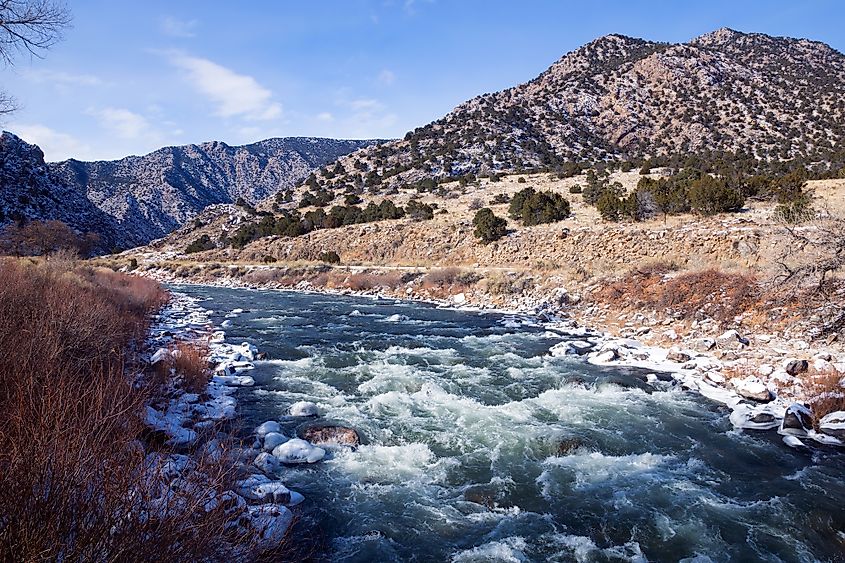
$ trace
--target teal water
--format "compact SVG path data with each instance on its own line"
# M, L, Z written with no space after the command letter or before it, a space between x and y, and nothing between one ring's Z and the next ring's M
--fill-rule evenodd
M786 447L775 433L734 432L726 409L666 380L645 384L645 370L594 367L578 357L550 357L549 347L570 337L538 325L519 323L502 315L440 309L416 303L348 297L184 286L180 290L200 299L217 325L226 320L227 341L250 341L270 355L251 372L257 384L238 393L239 406L248 426L284 416L292 403L302 400L317 402L324 416L357 428L367 442L355 450L333 451L321 464L287 469L283 476L290 487L307 495L295 533L317 546L319 559L341 561L845 561L845 454L831 449L804 453ZM224 315L237 307L246 311L228 320ZM292 436L294 422L284 428Z

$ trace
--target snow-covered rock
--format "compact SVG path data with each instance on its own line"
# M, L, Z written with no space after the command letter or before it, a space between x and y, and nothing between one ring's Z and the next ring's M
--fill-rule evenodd
M317 406L315 403L306 401L300 401L292 404L289 410L291 416L300 417L310 417L319 415L319 411Z
M271 420L263 423L256 427L255 431L256 435L260 438L264 438L267 434L272 433L281 433L281 428L280 424L276 421Z
M281 433L277 432L269 432L264 436L263 445L263 449L266 451L270 451L274 450L277 446L287 441L288 437Z
M772 394L763 382L753 375L745 378L732 380L733 385L737 393L742 397L756 401L767 401L772 398Z
M260 452L253 461L253 465L263 472L269 474L276 474L281 468L281 463L279 459L273 455L267 452Z
M284 539L285 535L293 520L293 515L287 507L277 504L264 504L256 506L249 506L250 524L253 530L257 532L260 546L273 546L277 545Z
M294 438L274 448L273 455L285 464L315 463L323 459L326 453L324 449L317 447L302 439Z
M783 416L782 410L778 409L776 405L758 405L752 406L744 404L738 404L734 409L729 418L735 428L762 430L770 430L778 427L780 418Z
M150 428L156 431L160 431L168 436L167 444L176 445L186 445L196 441L197 435L194 430L182 427L182 421L179 417L172 413L163 413L149 406L146 407L145 424Z
M803 436L813 429L813 415L811 411L803 405L797 403L793 403L787 408L779 430L779 434L790 435Z
M819 422L819 430L823 433L841 440L845 440L845 411L836 411L828 414L821 418Z

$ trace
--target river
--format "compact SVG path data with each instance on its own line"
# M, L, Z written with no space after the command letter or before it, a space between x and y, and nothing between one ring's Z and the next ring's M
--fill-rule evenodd
M366 442L355 450L333 450L322 463L286 469L282 476L290 487L307 496L294 532L315 545L320 556L330 561L845 561L845 454L827 448L807 453L787 448L774 432L735 431L728 420L728 410L666 379L646 384L643 370L592 366L577 356L551 357L548 348L572 336L509 315L438 308L420 303L342 296L188 286L177 289L200 300L231 342L250 341L270 355L250 372L257 384L238 392L239 409L247 427L285 416L291 403L303 400L317 402L324 417L355 427ZM292 437L296 422L282 426Z

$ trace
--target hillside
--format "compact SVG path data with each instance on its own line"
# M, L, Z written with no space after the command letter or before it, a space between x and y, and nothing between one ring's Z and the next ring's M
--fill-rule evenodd
M186 222L209 205L233 202L240 198L253 203L298 183L316 168L354 150L371 145L376 141L339 140L315 138L274 138L243 146L232 146L217 142L163 148L144 156L132 156L116 161L83 162L75 160L45 164L41 150L4 131L0 145L3 170L0 223L16 217L31 219L60 219L83 231L94 231L111 245L125 248L135 246L165 235Z
M751 158L772 162L796 158L811 162L842 158L841 144L845 135L845 56L823 43L721 29L681 44L659 43L617 35L604 36L565 55L534 80L502 91L482 95L463 103L442 118L408 133L405 138L356 152L323 171L316 183L325 188L365 187L371 191L386 191L431 179L536 168L557 169L567 163L594 162L600 160L639 160L658 155L740 151Z

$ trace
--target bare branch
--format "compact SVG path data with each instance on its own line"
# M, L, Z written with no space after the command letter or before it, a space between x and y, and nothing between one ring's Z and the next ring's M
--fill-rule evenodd
M63 30L69 26L71 21L70 13L64 4L51 0L0 0L0 59L7 65L14 64L16 56L28 54L41 59L43 52L61 39Z

